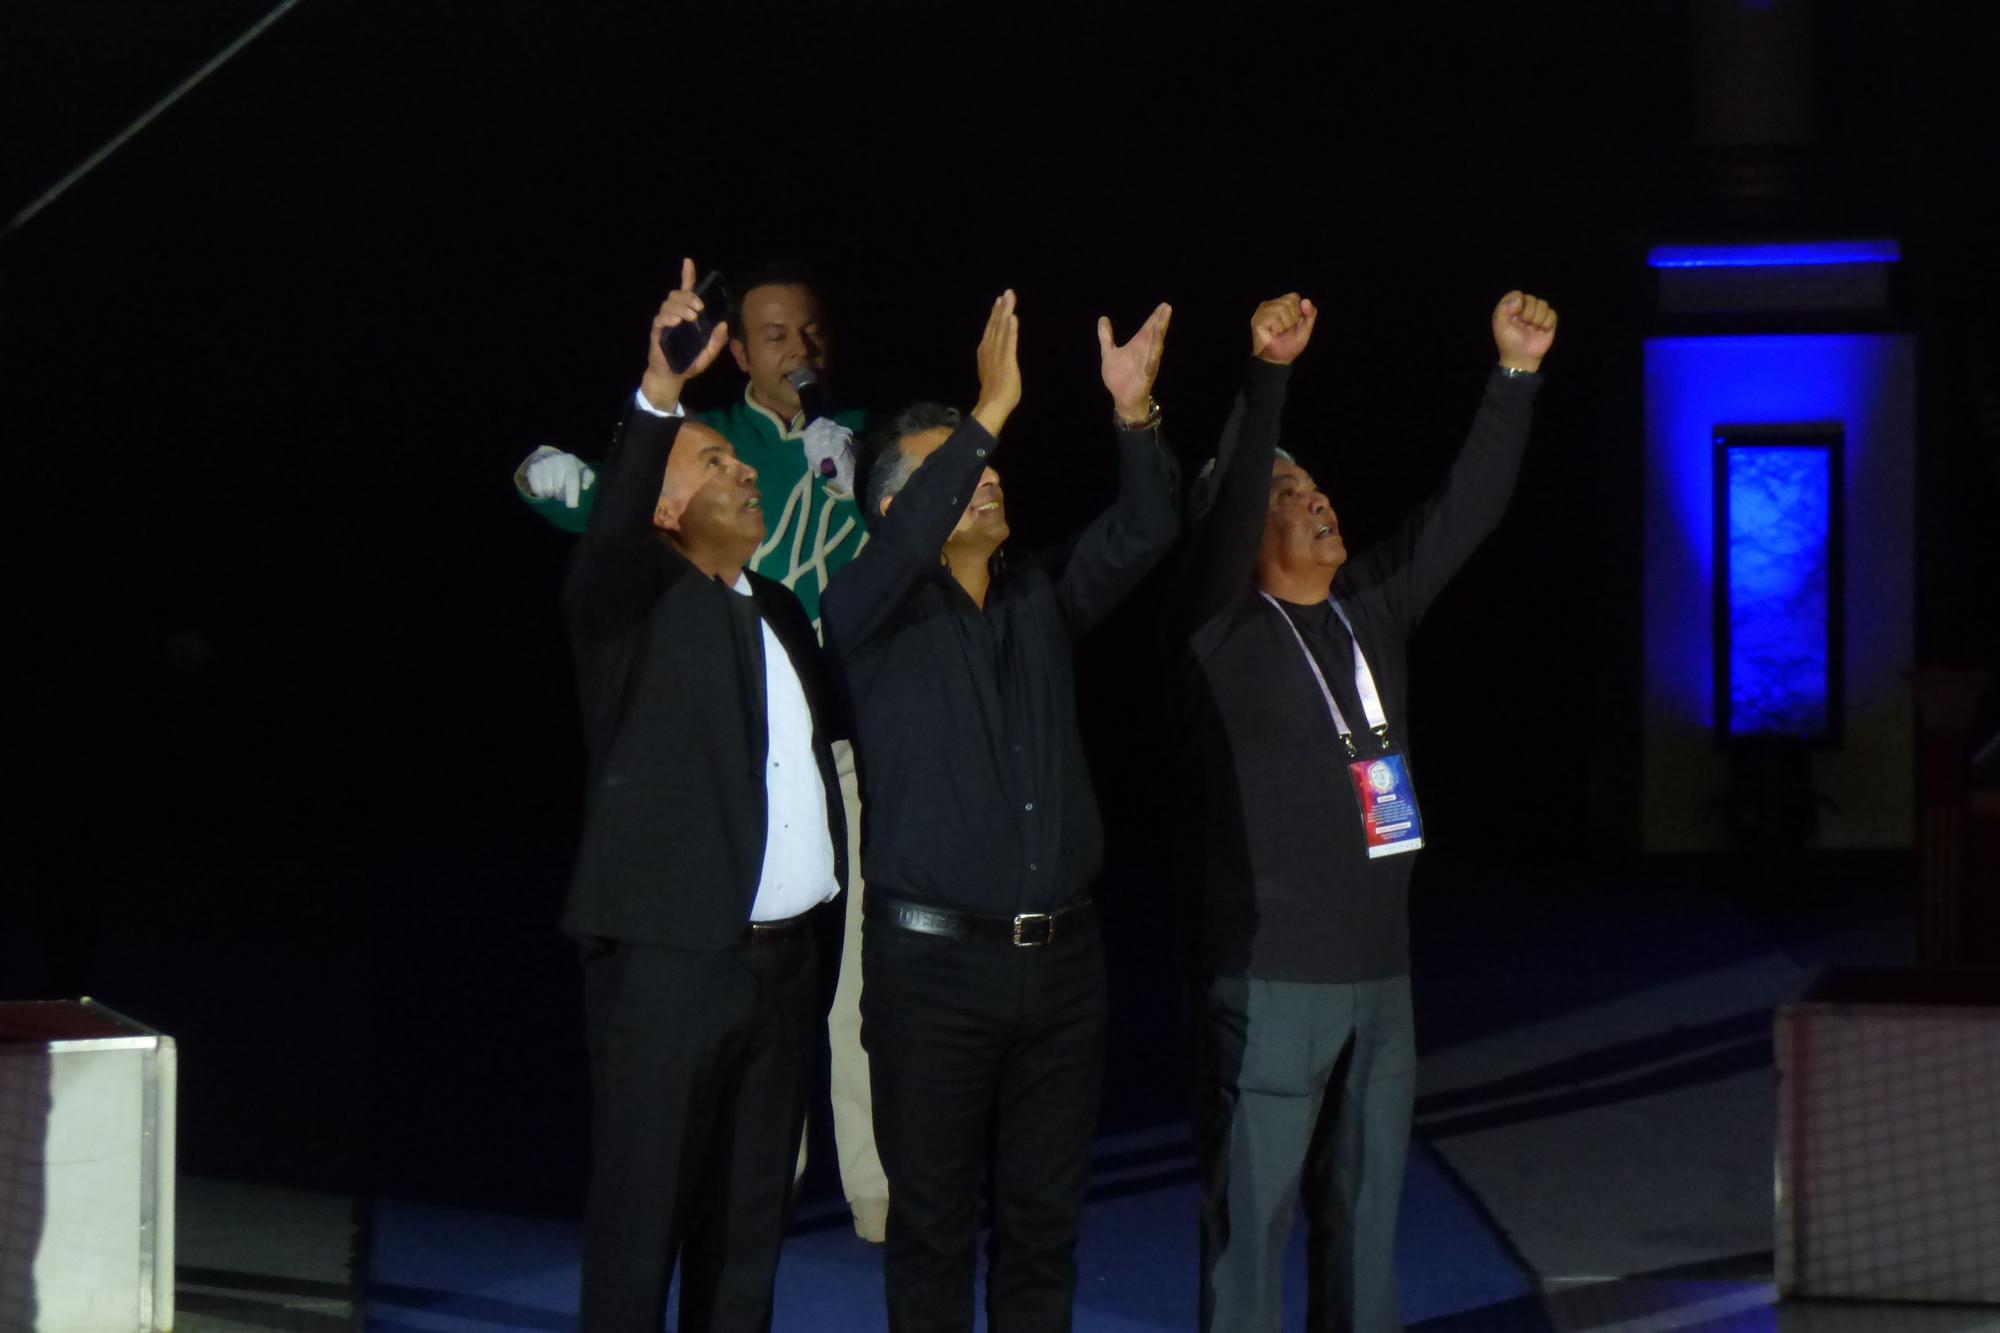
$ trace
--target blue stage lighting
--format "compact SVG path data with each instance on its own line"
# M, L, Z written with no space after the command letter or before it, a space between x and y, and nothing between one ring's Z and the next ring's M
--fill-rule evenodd
M1808 266L1897 263L1901 259L1900 243L1892 239L1724 245L1680 245L1655 247L1648 252L1648 266L1657 269L1686 268L1775 268Z
M1647 687L1654 706L1687 727L1722 730L1730 717L1714 693L1717 679L1715 605L1720 551L1714 452L1716 436L1727 426L1732 438L1749 439L1757 428L1818 427L1816 439L1842 438L1841 478L1872 476L1871 450L1884 426L1884 399L1905 350L1891 334L1669 336L1649 339L1645 348L1652 499L1645 545L1648 576ZM1842 661L1843 688L1873 699L1899 681L1899 654L1870 650L1852 672ZM1831 502L1838 514L1846 498L1836 490Z
M1725 739L1756 736L1832 740L1839 730L1840 490L1842 441L1839 435L1786 439L1718 432L1714 450L1717 562L1715 633L1716 698L1722 701Z

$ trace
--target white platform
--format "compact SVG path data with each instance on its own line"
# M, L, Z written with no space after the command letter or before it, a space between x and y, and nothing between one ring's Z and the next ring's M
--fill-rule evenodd
M32 1328L39 1333L129 1333L173 1328L176 1048L172 1039L87 1000L0 1004L0 1326Z

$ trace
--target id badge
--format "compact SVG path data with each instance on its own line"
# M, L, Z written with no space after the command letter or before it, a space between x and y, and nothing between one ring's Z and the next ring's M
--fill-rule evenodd
M1371 859L1416 851L1423 845L1421 818L1403 754L1389 753L1378 758L1355 761L1347 766L1360 810L1367 852Z

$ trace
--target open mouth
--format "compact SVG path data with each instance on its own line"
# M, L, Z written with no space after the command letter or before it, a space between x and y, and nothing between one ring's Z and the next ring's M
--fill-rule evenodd
M1000 506L1000 501L994 500L975 506L975 512L982 513L986 513L996 511Z
M761 496L753 496L744 503L743 509L747 511L757 510L761 510Z
M1338 536L1337 529L1328 524L1321 524L1315 529L1314 534L1315 539L1323 538L1332 535Z

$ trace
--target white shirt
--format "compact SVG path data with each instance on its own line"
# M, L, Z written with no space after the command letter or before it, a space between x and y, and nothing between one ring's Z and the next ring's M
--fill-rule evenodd
M635 400L638 407L647 413L656 417L669 418L678 418L686 416L684 410L678 399L670 410L663 411L653 406L647 399L642 390L635 390Z
M760 878L751 911L751 921L776 921L798 916L838 893L825 789L812 747L813 720L803 689L785 647L761 616L767 713L766 836ZM734 591L747 597L752 592L747 576L739 576Z

